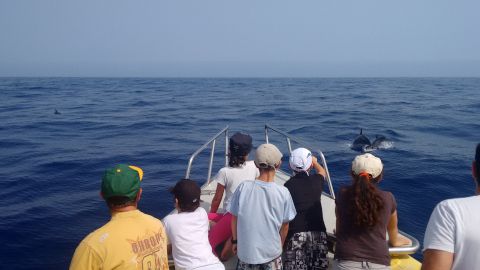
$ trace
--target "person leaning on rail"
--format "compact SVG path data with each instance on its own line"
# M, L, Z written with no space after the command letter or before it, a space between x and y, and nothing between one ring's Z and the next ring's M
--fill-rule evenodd
M159 219L143 213L137 208L142 192L140 185L143 176L143 172L140 168L121 164L105 171L102 178L101 195L105 200L112 217L110 221L84 238L76 249L69 268L74 270L87 269L168 269L167 244L167 239L164 227Z
M328 250L326 229L323 217L321 198L326 175L324 168L317 162L317 158L306 148L297 148L290 153L289 164L294 174L284 185L289 191L292 197L297 213L295 217L289 224L289 230L282 259L284 266L284 270L306 270L311 269L320 270L324 270L328 269L328 261L327 256Z
M422 270L468 270L480 268L480 256L479 252L480 242L480 235L478 232L480 225L480 144L477 144L476 150L475 159L472 163L472 173L476 188L476 195L464 198L449 199L441 202L436 206L432 213L427 226L424 238L423 263Z
M167 216L163 219L169 241L169 251L171 250L175 265L175 269L184 270L196 269L209 270L225 270L224 266L212 252L208 239L208 231L209 223L207 213L200 205L201 190L195 181L188 179L182 179L171 189L175 202L175 211Z
M259 175L259 171L253 161L248 161L248 156L252 148L252 136L242 133L236 133L229 139L228 166L221 169L213 179L217 184L216 192L212 200L210 212L208 215L210 221L216 222L209 232L209 241L212 247L214 253L216 253L216 249L221 243L225 243L219 257L223 262L233 255L231 251L231 243L230 239L232 235L231 226L232 216L229 212L217 213L223 196L225 194L223 205L223 211L227 209L233 194L240 183L246 180L256 179Z
M232 244L233 250L238 256L237 270L257 269L282 270L282 249L288 230L288 224L296 215L294 204L288 189L274 182L276 170L280 168L282 155L278 148L272 144L262 144L256 149L255 164L259 169L260 173L257 179L243 181L238 187L232 197L228 210L232 215Z
M351 175L353 182L350 186L341 188L336 199L336 234L337 240L336 244L335 259L333 263L333 269L341 270L348 269L390 269L390 259L386 237L387 230L389 238L388 242L393 246L398 246L411 244L410 240L398 233L396 203L392 193L381 190L377 185L382 180L383 174L383 164L379 158L367 153L356 157L352 162Z

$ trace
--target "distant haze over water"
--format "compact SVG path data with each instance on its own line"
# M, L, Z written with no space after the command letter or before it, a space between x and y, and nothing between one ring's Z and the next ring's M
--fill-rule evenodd
M363 77L367 78L378 77L480 77L480 61L384 61L372 62L368 61L360 62L292 62L284 61L264 62L230 61L182 62L161 63L143 62L119 62L112 68L110 64L105 62L57 63L34 63L12 62L4 67L0 66L0 76L8 77L17 76L28 76L93 77L199 77L217 77L234 78L251 77L255 78L270 77L283 78L281 77L296 78Z

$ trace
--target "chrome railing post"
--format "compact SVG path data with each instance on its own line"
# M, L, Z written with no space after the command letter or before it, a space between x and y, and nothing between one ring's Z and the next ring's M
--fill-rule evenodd
M268 127L269 129L268 125L265 125L265 140L267 144L269 143L268 132Z
M207 180L210 181L211 175L211 171L213 166L213 162L215 147L215 143L214 141L223 134L225 134L225 136L228 136L228 126L227 126L219 132L199 148L190 156L187 168L185 175L185 178L190 178L191 170L191 169L193 165L193 161L198 155L200 153L212 144L212 151L210 155L209 169L208 178ZM225 151L229 151L228 150L228 146L226 146ZM227 154L229 153L226 152L225 154L228 158ZM228 140L228 138L225 139Z
M213 164L214 155L216 142L216 139L214 139L211 145L212 145L211 147L210 162L209 160L208 174L207 183L210 183L211 179L212 168Z
M292 150L290 138L288 136L286 139L288 147L289 153L290 155L292 151Z
M185 175L185 179L189 179L192 165L193 161L195 157L195 156L192 155L189 159L189 160L186 173Z
M335 194L332 183L329 172L327 164L324 156L322 152L320 151L318 151L319 154L323 165L326 172L326 176L329 189L331 197L334 199L335 199Z
M225 132L225 167L228 167L228 161L229 163L228 156L229 148L229 144L228 129L226 129Z

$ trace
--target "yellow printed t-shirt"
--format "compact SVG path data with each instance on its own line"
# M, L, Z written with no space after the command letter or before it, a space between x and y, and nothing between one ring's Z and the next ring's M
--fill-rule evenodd
M124 212L117 212L113 214L112 218L107 224L88 235L80 244L76 250L69 269L150 269L154 270L159 269L163 270L168 268L167 245L166 233L161 221L138 210Z

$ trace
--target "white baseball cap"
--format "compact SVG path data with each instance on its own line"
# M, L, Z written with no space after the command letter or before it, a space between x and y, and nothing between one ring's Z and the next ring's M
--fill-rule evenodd
M310 168L312 164L312 154L308 149L304 148L298 148L294 150L293 150L289 159L289 164L291 169L298 172L304 171L308 171Z
M369 174L374 178L378 177L382 172L383 168L383 166L382 162L380 158L376 157L369 153L368 153L356 156L352 163L352 170L355 175L359 175L360 173L365 172Z

